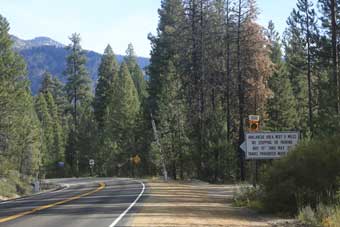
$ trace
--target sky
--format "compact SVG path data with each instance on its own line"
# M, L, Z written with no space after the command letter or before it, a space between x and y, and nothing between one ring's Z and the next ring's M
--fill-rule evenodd
M108 43L110 44L116 54L124 54L129 43L132 43L138 56L149 57L150 49L150 43L146 36L150 33L155 34L158 22L158 15L157 10L160 6L160 0L0 0L1 5L0 14L8 19L11 27L10 33L17 36L22 39L31 39L38 36L46 36L64 44L69 44L68 37L75 32L80 33L82 40L82 48L102 53ZM260 13L258 20L260 24L266 26L269 20L273 20L278 31L282 33L286 26L286 20L292 10L295 6L297 0L258 0L257 2Z

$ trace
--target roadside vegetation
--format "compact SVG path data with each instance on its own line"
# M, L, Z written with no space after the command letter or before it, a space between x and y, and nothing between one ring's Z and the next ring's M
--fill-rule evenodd
M279 160L274 161L271 165L267 165L258 187L246 186L241 187L235 195L233 203L237 206L245 206L256 209L262 212L266 212L278 214L285 216L297 217L303 223L313 226L340 226L339 217L340 205L340 136L335 136L330 138L308 141L303 142L285 157Z
M18 172L14 171L10 171L5 177L1 177L0 180L0 200L2 199L13 198L17 197L19 195L27 195L32 193L32 188L31 184L32 180L30 177L23 178Z
M298 215L305 220L314 215L319 222L336 219L338 215L338 198L340 170L339 137L340 108L339 47L339 12L340 2L333 0L318 0L318 8L309 0L297 0L297 5L287 20L287 28L281 38L271 21L266 29L257 23L258 11L255 0L161 0L157 32L148 36L151 44L150 65L145 69L139 68L133 46L129 45L123 62L118 65L114 50L107 44L99 66L96 87L91 87L89 73L86 68L86 56L82 48L80 34L71 34L65 61L65 84L46 71L38 94L34 96L30 92L26 65L22 57L15 52L9 32L9 22L0 15L0 181L1 195L28 194L28 186L33 180L53 177L108 176L138 177L167 175L172 179L196 179L218 183L250 180L251 163L246 160L239 146L244 140L244 134L248 127L243 123L248 115L260 115L262 131L299 131L304 141L286 157L280 160L262 162L259 189L245 188L234 201L239 204L289 215ZM89 165L90 158L96 161L92 170ZM317 207L329 207L330 212L325 212Z
M258 187L246 186L237 191L234 198L234 205L254 208L262 212L278 214L287 217L295 217L308 226L340 226L339 216L340 190L340 154L339 117L339 79L337 39L339 26L336 21L338 14L339 1L331 0L319 0L317 6L308 0L298 0L295 8L287 20L287 28L282 39L273 39L271 52L272 61L276 66L268 84L274 92L273 98L268 101L269 119L262 129L271 131L288 130L297 129L301 131L302 142L283 159L271 161L260 161L259 179ZM289 111L280 112L280 107L288 104L284 109ZM291 89L295 97L293 100L288 93ZM282 58L281 52L282 48L284 54ZM289 106L296 106L289 110ZM325 59L329 59L325 65Z

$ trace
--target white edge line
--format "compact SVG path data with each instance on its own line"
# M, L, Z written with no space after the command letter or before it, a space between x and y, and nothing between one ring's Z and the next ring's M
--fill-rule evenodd
M137 197L123 213L121 213L119 217L118 216L110 226L109 224L109 227L113 227L117 225L118 223L129 211L138 201L143 194L145 190L145 184L141 181L134 181L140 183L143 187L141 192L140 193Z

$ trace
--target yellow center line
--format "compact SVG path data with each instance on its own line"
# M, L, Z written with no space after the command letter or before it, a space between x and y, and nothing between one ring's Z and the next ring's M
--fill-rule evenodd
M8 222L8 221L16 219L20 217L34 213L38 211L44 210L58 205L64 204L71 201L79 199L79 198L93 194L105 188L105 184L101 182L100 184L99 182L99 187L94 190L78 195L67 199L50 204L37 207L31 210L23 212L13 215L4 218L0 218L0 223Z

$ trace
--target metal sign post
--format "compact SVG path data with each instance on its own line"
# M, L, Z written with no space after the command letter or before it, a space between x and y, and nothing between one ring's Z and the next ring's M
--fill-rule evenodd
M92 178L93 175L93 168L95 163L94 159L89 159L90 172L92 173L90 173Z

